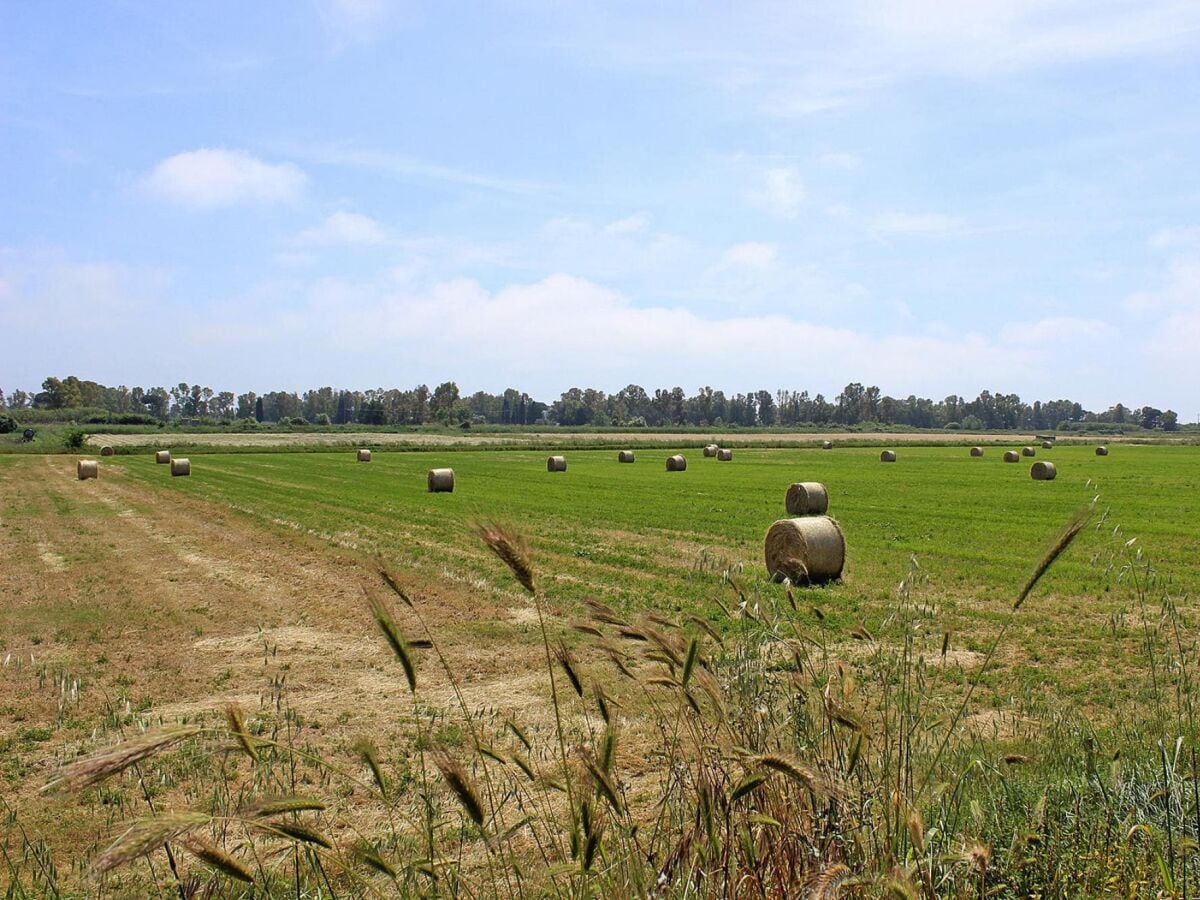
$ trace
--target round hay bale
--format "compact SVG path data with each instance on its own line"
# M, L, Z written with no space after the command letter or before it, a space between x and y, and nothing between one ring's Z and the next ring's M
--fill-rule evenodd
M667 458L666 463L666 469L668 472L679 471L685 471L687 466L686 458L682 455L677 454Z
M1014 463L1019 462L1020 456L1016 451L1010 450L1003 453L1003 461L1007 463Z
M764 554L768 575L775 580L786 578L797 584L818 583L841 578L845 557L845 540L837 521L825 516L812 516L777 520L769 529L765 539Z
M171 455L170 451L165 450L161 450L155 452L155 460L156 464L169 464L171 461Z
M114 456L115 452L113 446L106 445L101 447L100 454L103 457L109 457Z
M1108 456L1108 448L1105 446L1097 446L1095 452L1096 456Z
M99 471L98 462L94 460L79 460L77 464L77 476L79 480L98 479L98 475Z
M897 455L895 451L889 450L885 450L880 455L880 461L889 463L897 461Z
M975 446L970 449L970 457L982 457L984 454L983 448L979 446Z
M1021 451L1021 455L1027 457L1034 457L1036 454L1036 450L1031 446L1024 446Z
M186 458L176 458L171 460L170 467L170 474L173 476L190 476L190 461Z
M716 457L718 453L719 448L717 444L708 444L703 449L703 456L707 458Z
M801 482L790 485L786 493L785 500L786 511L790 516L824 515L828 508L828 496L825 484L813 482Z
M1047 440L1043 440L1041 446L1043 450L1053 449L1054 445L1053 441Z
M1034 463L1030 471L1031 478L1034 480L1054 480L1057 474L1055 464L1051 462L1042 460Z
M833 448L833 444L830 440L825 440L821 442L821 449L826 450L830 450Z
M717 457L718 461L731 461L733 457L732 449L728 449L722 448L717 451Z
M427 477L427 484L428 492L453 492L455 482L454 471L450 468L437 468L429 470Z
M552 472L565 472L567 469L567 463L564 456L550 456L547 460L547 471Z
M624 450L619 452L618 457L618 462L623 463L631 463L635 462L635 453L631 450Z
M356 458L358 462L369 463L371 460L371 449L362 448L357 450Z

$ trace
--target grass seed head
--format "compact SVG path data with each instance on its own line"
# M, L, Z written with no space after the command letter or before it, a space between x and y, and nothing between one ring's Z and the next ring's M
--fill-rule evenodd
M76 790L95 784L134 765L156 754L170 746L200 733L202 729L194 726L156 732L82 758L65 767L42 790L49 790L63 787Z
M165 844L209 823L212 818L202 813L189 811L181 813L174 813L137 822L128 829L111 845L92 861L92 869L98 873L104 873L155 851Z
M476 527L476 532L484 543L511 571L521 585L531 594L536 594L534 575L527 544L523 536L511 528L492 522L481 522Z
M474 784L463 765L444 751L434 755L434 762L469 818L482 830L484 820L484 808Z

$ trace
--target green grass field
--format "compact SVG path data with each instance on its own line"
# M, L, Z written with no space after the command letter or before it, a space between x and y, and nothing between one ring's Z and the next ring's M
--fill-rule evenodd
M984 458L970 458L965 447L904 447L896 464L879 463L877 449L738 449L732 462L719 462L692 451L686 473L665 472L667 450L639 451L636 464L618 465L614 451L571 452L566 473L547 473L544 452L376 453L371 464L357 464L352 454L192 455L193 476L173 479L149 457L115 457L104 464L123 467L131 477L229 505L271 527L301 530L362 552L378 552L392 564L444 571L483 585L499 582L494 565L470 530L472 521L498 518L528 535L541 571L554 574L547 594L568 613L585 597L596 597L622 609L697 612L719 623L726 620L713 601L713 579L696 577L730 570L750 592L783 592L766 581L761 544L768 525L784 515L783 495L791 481L823 481L830 491L830 513L842 523L848 545L845 578L835 585L807 590L805 601L827 612L832 628L877 627L892 605L896 587L913 555L929 579L923 589L960 647L976 649L1006 612L1047 543L1074 512L1098 496L1094 524L1042 583L1027 608L1019 641L1025 651L1005 663L1018 681L998 684L1000 691L1031 683L1048 684L1098 710L1137 691L1108 675L1123 668L1135 634L1128 626L1130 597L1117 586L1124 542L1134 537L1160 571L1173 576L1179 593L1196 592L1194 553L1200 533L1200 447L1122 446L1100 459L1089 446L1037 451L1059 467L1055 482L1034 482L1029 476L1030 459L1005 465L1000 447L989 447ZM454 494L427 494L424 484L428 467L452 465L458 484Z

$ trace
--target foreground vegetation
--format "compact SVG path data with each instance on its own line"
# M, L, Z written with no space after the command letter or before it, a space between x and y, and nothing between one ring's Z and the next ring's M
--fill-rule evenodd
M61 778L90 804L115 791L129 796L119 820L141 817L135 797L148 783L191 812L155 815L91 860L93 889L120 894L139 884L171 893L172 871L217 893L555 895L873 896L1192 895L1197 889L1196 646L1190 493L1200 462L1191 448L1126 448L1102 461L1084 447L1046 451L1060 466L1057 482L1033 483L1024 467L967 458L963 448L907 448L896 466L881 466L872 451L740 451L732 464L692 458L688 472L667 476L658 457L645 452L634 466L617 466L610 453L572 454L566 475L549 475L536 454L454 453L460 488L449 496L422 492L430 454L380 455L368 466L333 456L207 456L190 479L168 479L146 459L120 458L110 464L127 478L237 509L263 527L296 530L386 563L369 587L378 639L392 648L409 697L381 696L401 725L341 756L320 752L280 684L260 709L203 719L186 731L140 739L132 756L104 752L69 765ZM445 635L427 624L434 608L405 582L442 571L475 592L495 590L499 557L535 602L549 716L538 729L510 710L468 703L460 686L469 673L445 665L451 697L427 698L428 680L442 667ZM851 545L846 582L822 588L768 584L759 574L762 531L782 510L782 489L799 479L824 481ZM45 850L13 818L6 845L14 895L47 893L60 883ZM500 511L530 539L502 526L467 527Z

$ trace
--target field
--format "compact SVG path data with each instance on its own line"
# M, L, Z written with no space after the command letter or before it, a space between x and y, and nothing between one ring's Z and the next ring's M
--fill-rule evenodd
M1135 712L1161 695L1147 665L1145 616L1158 620L1159 595L1139 594L1148 562L1168 576L1181 620L1194 623L1200 512L1200 447L1126 445L1099 459L1088 445L1037 451L1058 465L1057 481L1033 482L1028 460L1004 465L998 445L976 460L961 446L904 446L897 464L880 464L877 448L738 448L730 463L689 451L687 472L664 472L668 448L639 450L635 465L619 465L612 450L570 451L566 474L545 471L546 452L489 450L378 452L364 465L347 453L192 454L192 477L173 478L147 454L104 458L99 481L75 482L72 457L0 457L0 587L5 598L0 620L0 739L4 790L26 831L46 836L50 850L103 847L118 816L103 804L35 793L61 761L147 724L194 719L233 701L260 715L286 705L313 746L344 756L358 734L373 733L386 754L408 745L396 711L408 712L404 679L370 616L365 596L379 591L378 565L387 566L416 601L457 677L467 707L547 733L553 726L536 607L472 530L477 521L505 522L526 536L551 618L548 624L596 672L604 656L569 626L595 598L624 615L696 616L727 637L745 629L737 608L783 611L792 634L819 638L825 653L849 667L865 667L864 641L911 645L943 674L928 690L950 711L1007 622L1008 632L955 727L1002 750L1027 750L1052 723L1074 722L1115 748ZM791 481L824 481L848 544L845 578L836 584L791 590L766 581L761 543ZM449 743L462 739L453 685L431 658L421 657L422 707ZM1015 615L1012 604L1048 544L1077 510L1095 502L1087 526ZM630 700L627 753L648 752L653 731ZM424 473L439 464L455 468L454 494L427 494ZM921 610L918 628L897 629L897 584ZM423 627L401 608L397 614L410 636ZM645 768L635 764L629 778L635 794ZM864 692L864 709L880 696Z

